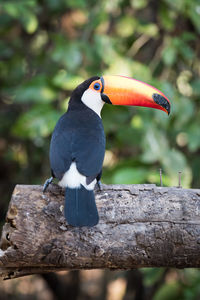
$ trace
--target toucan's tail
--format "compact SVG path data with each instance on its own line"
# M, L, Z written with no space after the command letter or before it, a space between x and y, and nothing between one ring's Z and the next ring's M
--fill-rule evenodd
M93 226L97 224L99 220L98 212L97 209L93 190L88 190L84 188L85 187L81 185L81 187L72 189L67 187L65 191L65 207L64 211L65 213L65 217L68 223L69 224L73 226Z

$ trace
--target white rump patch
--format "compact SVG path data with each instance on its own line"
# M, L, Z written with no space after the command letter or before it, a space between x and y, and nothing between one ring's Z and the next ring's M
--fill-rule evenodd
M74 188L80 188L81 184L88 190L93 190L96 183L96 179L94 179L88 186L86 183L86 176L83 175L79 173L78 169L77 171L76 163L74 162L73 162L70 167L68 171L66 172L61 180L58 184L62 187L65 188L65 187Z
M83 94L81 100L85 105L91 109L101 117L100 113L101 113L102 108L105 103L101 98L100 92L97 92L90 89L87 89Z

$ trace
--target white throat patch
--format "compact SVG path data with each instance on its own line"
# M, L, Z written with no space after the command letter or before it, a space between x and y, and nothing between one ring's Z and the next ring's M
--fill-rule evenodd
M100 113L101 113L102 108L104 104L104 101L102 101L101 97L99 92L94 91L90 89L87 89L83 94L81 98L81 100L85 105L91 109L101 117Z

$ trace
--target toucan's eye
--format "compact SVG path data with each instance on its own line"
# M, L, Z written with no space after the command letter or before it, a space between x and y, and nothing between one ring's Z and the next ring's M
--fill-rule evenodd
M100 86L101 88L100 83L95 83L94 86L95 91L96 90L100 90Z

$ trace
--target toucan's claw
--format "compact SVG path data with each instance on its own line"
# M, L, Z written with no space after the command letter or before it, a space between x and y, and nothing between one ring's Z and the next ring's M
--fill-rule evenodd
M98 183L97 184L99 191L102 191L102 184L100 180L96 182Z
M46 180L43 186L43 193L45 193L48 187L52 182L53 181L53 177L50 177L50 178Z

